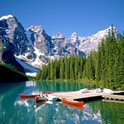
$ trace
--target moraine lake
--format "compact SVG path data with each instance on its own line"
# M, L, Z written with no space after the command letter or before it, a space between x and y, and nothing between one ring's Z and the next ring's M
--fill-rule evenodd
M85 102L85 103L84 107L80 110L73 108L68 107L63 105L60 101L49 101L36 107L34 100L26 100L20 101L19 96L19 94L30 94L35 91L46 92L44 91L49 91L53 92L58 91L75 91L84 88L83 84L71 83L56 83L54 82L50 83L46 82L46 83L42 82L42 83L38 82L36 83L32 81L26 81L28 82L24 82L12 84L0 84L0 124L123 124L124 122L124 102L118 102L98 100L90 102Z

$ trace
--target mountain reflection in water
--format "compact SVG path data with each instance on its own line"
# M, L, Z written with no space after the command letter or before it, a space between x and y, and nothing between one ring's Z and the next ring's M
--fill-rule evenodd
M35 105L35 103L33 99L26 100L22 100L22 102L19 98L19 94L30 94L35 91L45 92L46 91L54 92L57 91L71 91L78 90L83 88L82 84L72 83L44 83L46 82L41 83L39 82L37 83L30 81L26 82L25 82L14 84L0 84L0 124L52 124L109 124L122 124L124 121L124 116L123 118L124 112L124 104L122 103L104 102L100 100L85 103L84 107L82 108L77 108L73 106L62 105L61 101L47 101L46 103L42 104Z
M89 124L87 123L96 124L102 124L102 120L100 110L97 111L99 112L94 113L92 109L88 104L85 104L84 109L84 111L81 111L77 109L72 108L65 106L60 102L56 102L56 103L49 104L47 103L43 105L38 108L37 109L35 112L35 116L38 124L40 123L44 123L45 124L45 123L58 124L68 124L66 123L72 124L70 123L75 124L82 124L80 123L84 124L85 123Z

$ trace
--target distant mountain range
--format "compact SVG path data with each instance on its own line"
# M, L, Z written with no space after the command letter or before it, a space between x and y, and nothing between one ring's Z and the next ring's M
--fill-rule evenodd
M42 26L35 26L33 25L26 29L24 29L23 25L19 22L15 16L11 15L7 15L0 18L0 62L3 62L11 64L18 66L21 71L30 72L36 72L37 68L41 68L43 64L46 64L51 60L65 56L75 55L84 56L88 55L91 50L96 51L97 51L98 45L101 41L102 39L106 38L108 34L112 29L110 25L107 29L97 32L97 33L90 36L84 37L78 36L78 35L75 31L69 38L65 38L62 33L58 33L52 36L49 36L45 31ZM115 27L114 28L114 32L117 33L117 31Z

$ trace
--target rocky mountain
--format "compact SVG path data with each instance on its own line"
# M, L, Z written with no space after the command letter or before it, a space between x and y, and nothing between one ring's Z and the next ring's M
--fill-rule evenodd
M9 55L5 53L4 55L6 59L7 60L11 58L16 58L12 60L15 61L21 65L24 66L25 63L27 65L24 67L26 72L36 71L36 69L32 69L32 67L40 68L43 64L47 64L50 60L64 56L77 55L81 56L85 56L92 50L97 50L98 45L101 41L102 39L107 37L108 33L112 30L111 26L104 30L102 30L90 36L84 37L78 36L78 34L74 32L69 38L65 38L62 33L58 33L52 36L49 36L45 31L42 26L35 26L33 25L26 29L24 29L24 28L20 22L19 23L17 19L15 16L11 15L7 15L0 18L0 61L3 61L3 51L8 48L6 48L6 43L8 47L9 45ZM115 27L114 28L114 32L117 33L117 31ZM25 68L28 67L27 69Z
M15 52L15 48L13 43L10 42L6 31L7 26L6 23L3 23L5 22L0 20L0 62L3 63L3 62L9 64L11 64L14 68L15 66L17 70L24 73L25 72L23 67L17 62L15 56L14 57Z

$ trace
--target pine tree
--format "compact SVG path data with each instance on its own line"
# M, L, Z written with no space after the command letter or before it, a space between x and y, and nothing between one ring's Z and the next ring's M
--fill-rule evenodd
M40 68L37 73L36 78L37 81L40 80L42 71L41 70Z
M77 78L78 80L78 70L79 72L78 67L78 57L76 55L74 58L75 63L74 61L74 73L75 77L74 75L76 81Z
M72 55L70 58L70 67L69 65L70 69L70 79L74 79L74 57Z
M54 73L53 69L54 71L53 63L53 59L51 63L50 61L50 71L49 69L50 75L50 80L53 80L54 79L54 75L53 71Z
M65 71L65 79L69 79L69 67L68 58L66 56L64 59Z
M60 60L60 79L64 79L65 77L65 70L63 69L65 69L64 65L65 67L64 63L64 59L62 57Z

